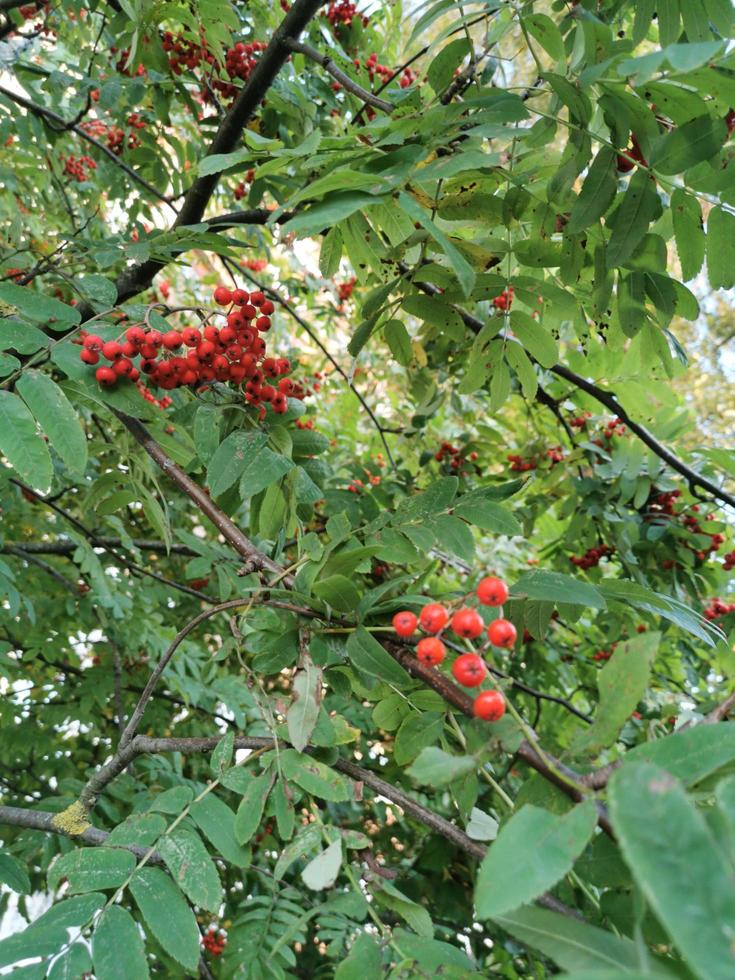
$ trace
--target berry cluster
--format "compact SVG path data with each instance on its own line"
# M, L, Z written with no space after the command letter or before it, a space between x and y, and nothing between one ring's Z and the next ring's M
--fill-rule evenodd
M252 169L250 169L246 172L244 180L239 183L235 188L233 193L236 200L240 200L247 194L247 184L252 182L256 172Z
M474 607L462 606L451 613L447 607L438 603L430 603L423 607L418 617L413 612L406 610L396 613L392 621L393 627L398 636L405 639L411 637L419 626L428 635L419 640L416 646L416 658L424 664L433 668L445 660L447 649L440 636L447 627L463 640L477 640L486 629L482 616ZM452 673L456 681L466 687L478 687L484 680L488 671L485 660L474 651L457 656L452 666ZM477 695L472 708L476 717L489 721L496 721L505 713L505 700L501 691L488 689ZM500 607L508 599L509 591L503 580L493 576L486 576L478 583L475 594L480 604L492 607ZM501 616L491 622L486 630L490 644L503 649L512 649L518 636L512 623Z
M288 397L303 398L306 392L291 379L284 377L292 369L288 359L266 357L266 345L261 333L269 331L274 304L259 291L250 294L244 290L218 286L214 292L215 304L230 307L224 327L208 325L201 330L193 327L163 333L134 325L127 329L124 340L105 341L93 334L84 334L80 358L85 364L96 365L101 356L111 364L97 368L96 379L103 387L112 387L123 377L137 382L142 371L154 386L167 390L214 381L229 382L244 386L244 398L250 404L259 408L262 420L268 404L275 413L282 414L288 409ZM189 349L185 356L175 354L183 347ZM280 378L275 387L265 380ZM132 360L138 355L141 359L137 368Z
M588 419L591 418L592 414L591 412L585 411L581 415L574 418L569 421L569 424L571 427L580 429L584 428Z
M369 17L359 14L356 3L351 0L334 0L329 5L327 10L324 15L331 25L336 29L341 26L350 27L355 19L361 20L363 27L367 27L369 22Z
M569 557L570 562L580 568L587 569L598 566L602 558L609 558L615 551L615 547L602 542L599 546L588 549L582 556L573 555Z
M537 469L537 463L534 457L526 459L517 454L508 454L506 459L511 463L510 470L516 472L525 472Z
M222 954L227 944L226 932L218 928L216 924L211 924L202 937L202 944L205 950L213 956L217 957Z
M257 273L264 271L267 267L268 263L266 259L248 259L241 262L242 267L254 272Z
M343 282L335 284L339 300L343 303L350 300L357 281L355 276Z
M468 471L461 468L469 462L475 463L478 458L478 453L474 451L465 456L461 448L455 446L448 442L444 441L434 455L434 459L441 464L446 458L450 468L455 471L459 471L461 475L468 475Z
M223 69L227 78L208 78L208 84L202 87L202 98L206 101L212 101L214 92L230 99L237 95L238 87L232 82L237 79L247 82L258 61L257 57L266 47L266 43L259 41L240 41L226 51ZM215 66L216 57L209 49L204 38L198 42L167 32L163 35L163 49L167 52L170 70L176 75L181 75L185 69L194 70L202 65Z
M95 170L97 166L96 162L90 157L85 155L80 157L70 155L64 159L64 173L77 182L83 182L89 179L90 174L89 171Z
M674 490L666 492L660 492L653 490L645 506L644 520L651 520L659 516L674 517L689 531L693 534L709 537L709 543L703 547L692 545L686 545L695 555L698 560L703 561L707 559L708 555L718 551L726 539L724 535L720 533L710 534L702 529L700 520L696 515L700 513L700 507L697 503L689 508L691 513L684 513L682 509L677 509L675 503L681 495L681 490ZM735 565L735 561L729 563L727 554L724 561L726 570ZM714 515L708 514L704 520L712 519Z
M597 662L601 661L606 662L612 657L614 651L617 646L617 643L612 643L609 649L603 649L598 651L592 656L592 660Z
M734 550L727 553L723 556L724 560L723 567L724 570L731 570L735 565L735 550Z
M735 611L735 602L730 603L721 598L716 597L710 599L703 612L703 617L710 621L727 615Z
M510 285L491 301L496 310L503 312L510 311L514 297L514 287Z

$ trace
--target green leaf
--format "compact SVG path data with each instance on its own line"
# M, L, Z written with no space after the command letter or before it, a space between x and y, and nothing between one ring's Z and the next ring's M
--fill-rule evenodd
M75 411L63 392L49 376L34 370L26 370L16 384L16 389L32 412L42 429L49 438L52 446L61 457L72 474L83 475L87 461L87 440Z
M452 80L455 71L468 55L470 50L470 46L467 38L463 37L448 43L431 62L427 71L428 82L435 93L440 94L448 87Z
M319 267L322 274L326 278L331 278L338 272L342 254L343 246L343 240L339 228L335 226L331 228L322 241L319 258Z
M337 839L308 863L301 873L302 880L311 890L322 890L333 885L339 873L342 861L342 844L341 839Z
M729 980L735 973L735 947L732 940L731 924L735 919L735 881L725 865L721 851L708 826L703 814L687 796L683 786L666 771L649 763L626 762L611 779L609 790L612 823L626 862L649 904L694 973L703 980Z
M346 646L350 662L360 671L371 676L403 688L410 680L408 673L381 645L368 631L361 627L349 635Z
M210 763L210 767L214 775L218 778L231 764L234 747L234 729L228 729L213 751Z
M50 342L49 338L40 330L28 323L8 318L0 320L0 351L13 350L19 354L31 354L47 346Z
M712 288L732 288L735 284L735 215L721 207L714 207L709 213L707 221L707 235L706 246L707 268L709 281Z
M394 760L397 765L404 766L416 758L423 749L439 739L443 731L444 725L443 715L435 712L412 712L403 721L396 734L394 746Z
M342 802L355 798L350 783L344 776L317 760L300 754L293 749L288 749L280 753L281 769L286 778L295 782L310 794L331 802Z
M715 725L700 724L670 734L662 738L635 746L625 754L625 762L649 762L667 771L688 786L694 785L735 760L735 722L723 722Z
M150 812L159 812L173 814L178 814L186 807L193 797L193 791L189 786L181 785L176 786L157 795L149 808Z
M538 950L565 970L613 969L617 971L616 977L626 977L639 972L639 958L637 946L632 941L558 913L539 908L528 907L507 914L495 917L494 921L522 943Z
M313 662L307 651L301 658L299 668L292 681L292 702L287 711L286 716L289 740L297 751L303 751L310 739L318 718L322 694L322 671Z
M413 352L410 338L405 326L402 321L395 319L391 319L383 326L383 335L391 352L400 365L405 367L409 365L413 358Z
M242 845L250 841L259 827L263 813L273 782L273 775L267 771L251 780L238 807L235 819L234 830L236 840Z
M437 328L453 340L462 341L466 333L466 329L457 311L449 304L438 298L421 295L410 295L402 300L402 308L411 315L419 318Z
M251 862L251 852L249 848L241 846L236 840L234 831L235 813L227 804L212 793L210 793L190 806L190 815L198 827L220 855L229 863L237 867L248 867Z
M561 816L530 805L522 806L503 826L480 866L475 889L475 905L479 918L494 918L528 903L552 887L569 872L589 841L597 823L597 811L593 801L586 801Z
M558 345L552 336L539 322L523 311L513 310L510 315L510 324L512 331L528 352L534 358L544 367L550 367L559 361Z
M605 608L605 601L598 589L587 583L561 573L543 570L533 570L523 574L512 587L511 592L515 595L525 596L529 598L601 609Z
M475 497L469 499L461 496L454 508L454 514L459 517L484 530L507 536L521 535L522 531L521 525L510 511L494 501Z
M418 903L408 898L389 882L383 881L380 889L373 892L373 896L377 903L390 909L400 915L404 920L419 936L429 939L433 937L434 929L431 917L427 909Z
M576 234L586 229L596 221L608 210L617 193L616 156L614 149L604 146L599 151L589 169L578 198L573 207L565 229L566 234Z
M597 676L597 682L600 695L599 705L592 726L580 733L574 741L574 750L595 754L615 741L621 729L644 695L648 682L652 665L661 638L659 632L647 632L633 637L617 647L611 658Z
M346 958L338 965L334 975L334 980L380 980L383 976L381 950L375 938L366 932L360 932L354 941Z
M237 430L229 435L219 446L210 460L207 469L207 483L213 497L217 497L223 493L239 479L247 466L265 445L267 437L263 432Z
M81 316L79 310L51 297L47 297L37 292L31 286L21 286L6 282L0 282L0 301L15 307L21 315L31 320L43 323L50 329L54 331L62 331L81 322Z
M426 523L426 527L435 534L437 547L449 553L457 556L468 562L473 561L475 550L475 541L471 530L466 523L457 516L441 515Z
M699 272L704 260L706 239L702 222L701 207L696 198L681 188L676 188L671 195L671 211L677 250L682 272L682 278L686 281L693 279Z
M295 839L285 847L279 857L274 870L274 877L279 882L294 862L318 847L322 840L321 834L318 827L308 824L301 827Z
M471 756L458 756L452 755L437 747L432 746L423 749L414 763L407 769L407 773L419 783L436 787L445 785L458 779L477 768L477 761Z
M88 947L82 942L76 942L63 951L61 955L54 961L47 975L48 980L78 980L88 974L92 967L92 961Z
M18 860L6 851L0 854L0 881L7 886L13 891L20 894L28 894L30 891L30 880L25 866Z
M612 232L606 251L607 269L613 269L627 262L647 232L650 224L661 212L661 203L650 175L640 169L633 176L619 206L608 221L608 226L612 225Z
M198 927L193 912L172 880L163 870L152 868L143 868L136 872L131 881L129 888L150 932L168 954L188 970L197 971L200 948Z
M461 290L464 296L468 297L472 291L475 281L475 274L471 266L456 247L452 244L445 234L436 226L424 209L415 202L408 194L401 192L399 196L399 202L402 209L413 221L417 222L424 228L446 255L455 274Z
M282 234L294 233L299 237L308 237L319 233L325 229L330 229L338 223L361 209L377 203L380 199L372 195L360 192L331 193L326 200L314 205L293 217L281 227Z
M715 119L707 113L680 125L657 142L650 154L650 165L659 172L668 175L679 174L700 162L709 159L719 153L727 136L727 127L723 119Z
M217 912L222 901L223 893L218 872L200 837L196 833L186 830L178 830L173 833L162 837L157 848L177 884L192 903L212 912Z
M243 148L232 152L223 154L214 154L204 157L198 162L197 169L198 176L202 177L220 173L225 170L238 164L251 161L253 156L253 151L248 148Z
M536 13L522 18L528 33L539 42L546 52L557 62L565 56L564 42L561 34L555 23L546 14Z
M405 523L422 519L446 510L450 507L456 495L458 484L457 476L439 478L422 492L402 499L397 507L393 523Z
M11 965L18 961L36 957L47 957L59 952L68 940L68 932L70 928L77 929L85 925L105 903L105 896L101 894L92 894L68 899L53 905L27 928L0 941L0 967Z
M361 599L361 594L351 579L341 574L336 574L320 580L313 588L314 595L326 603L332 608L341 612L353 612Z
M121 905L112 905L104 911L97 923L92 939L92 954L96 980L118 980L122 975L127 980L147 980L149 972L142 939L137 925L129 913Z
M23 481L39 492L46 493L50 489L53 476L52 461L45 443L36 430L36 422L26 406L18 396L8 391L0 391L0 453L4 455Z
M284 456L274 452L265 445L246 460L240 479L239 492L242 499L246 500L278 481L294 467L293 462Z
M81 893L116 888L123 884L136 865L136 860L133 854L127 850L99 847L78 848L61 856L54 862L48 873L49 888L55 890L62 879L67 879L69 893Z

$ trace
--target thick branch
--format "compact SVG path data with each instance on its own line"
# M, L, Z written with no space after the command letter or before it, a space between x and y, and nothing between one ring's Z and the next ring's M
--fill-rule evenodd
M366 104L389 114L393 111L394 107L391 103L378 97L358 84L339 68L329 56L321 53L310 45L290 39L285 43L292 52L299 53L319 64L330 75L347 91L354 95Z
M41 554L65 556L74 553L78 547L75 541L60 540L51 542L7 542L0 547L0 553L16 554L21 551L23 556ZM141 551L146 551L163 554L168 553L178 554L195 558L199 553L186 545L178 544L172 544L169 548L163 541L144 539L133 539L133 545ZM103 549L125 547L123 539L106 536L93 536L97 546Z

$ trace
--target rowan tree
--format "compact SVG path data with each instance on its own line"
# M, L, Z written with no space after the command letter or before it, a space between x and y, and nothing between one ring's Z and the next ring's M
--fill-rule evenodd
M68 0L0 3L0 690L1 967L15 977L402 978L731 978L735 972L735 784L733 536L735 458L727 391L734 273L735 13L729 0L443 0L421 3Z

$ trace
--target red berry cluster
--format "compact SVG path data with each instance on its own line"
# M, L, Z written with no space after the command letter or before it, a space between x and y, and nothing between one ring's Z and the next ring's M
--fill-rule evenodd
M201 44L168 31L165 31L162 38L162 46L168 57L169 67L174 74L179 75L186 69L193 69L199 66L201 62L205 61L210 64L214 63L214 55L208 51L206 42L202 36Z
M616 551L614 546L603 543L596 547L588 549L582 556L572 555L569 560L573 564L583 569L587 569L598 566L602 558L608 558Z
M516 472L525 472L535 470L538 465L534 457L526 459L517 454L508 454L507 459L511 462L510 470Z
M258 61L257 57L267 46L263 41L239 41L225 53L224 71L228 79L208 78L208 85L202 88L202 96L205 101L212 101L212 91L217 92L225 98L233 98L237 95L238 87L232 83L234 79L248 80ZM163 47L168 55L169 65L173 74L180 75L185 69L194 70L201 65L214 66L216 62L215 55L209 50L204 37L199 43L167 31L163 37Z
M214 300L220 306L230 306L224 327L208 325L201 330L193 327L162 333L135 325L127 329L124 341L105 341L93 334L84 335L80 357L85 364L96 365L101 356L111 364L97 368L96 379L102 386L113 387L120 377L138 381L140 371L148 376L154 386L167 390L214 381L244 384L244 398L250 404L259 408L262 420L268 404L275 413L283 414L288 408L287 397L304 398L305 391L290 378L283 377L292 369L288 359L266 357L266 343L260 334L270 329L274 304L259 291L250 294L244 290L218 286L214 292ZM174 354L183 347L189 348L185 357ZM139 368L134 365L133 357L141 357ZM275 387L265 380L280 378Z
M588 419L591 418L592 413L585 411L581 415L574 418L569 421L569 426L580 429L584 428Z
M619 173L628 173L639 164L647 167L647 162L643 154L635 135L632 135L629 148L617 155L617 168Z
M596 652L592 657L592 661L608 661L612 657L613 653L617 646L617 642L613 642L608 649L603 649Z
M96 170L97 164L90 156L84 156L78 157L71 155L64 160L64 172L75 181L80 182L86 181L90 175L88 171Z
M735 565L735 550L734 550L727 553L723 556L724 560L723 567L724 570L731 570Z
M413 635L419 625L429 635L419 640L416 646L416 658L426 666L436 666L444 661L448 649L439 637L448 626L459 637L466 640L476 640L485 630L485 623L477 609L464 605L450 614L450 609L440 603L430 603L423 607L418 618L413 612L406 610L396 613L392 620L393 628L400 637L405 639ZM452 673L457 682L467 687L478 687L484 680L488 671L485 660L474 651L458 656L452 666ZM475 591L476 598L484 606L499 607L508 599L509 591L506 584L496 576L485 576L478 584ZM497 721L505 712L505 699L499 690L482 691L475 699L473 709L475 716L484 720ZM516 630L512 623L501 616L490 623L487 629L488 641L494 646L506 649L512 648L517 638Z
M478 453L474 451L465 456L461 448L457 447L446 441L441 443L440 449L434 455L434 459L441 464L446 458L451 469L460 472L460 475L469 475L468 471L461 468L469 462L475 463L478 458Z
M357 281L356 277L353 277L341 283L336 284L337 295L342 303L348 301L351 297Z
M242 267L257 273L264 271L267 267L268 263L266 259L250 259L248 260L244 260L240 263Z
M726 540L724 535L720 533L709 534L702 529L700 520L696 515L700 513L700 506L695 504L688 509L692 512L688 514L675 507L675 502L681 495L680 489L666 492L652 492L645 506L644 520L650 520L658 516L676 517L680 523L692 533L711 538L709 544L702 548L686 545L700 561L706 560L709 554L716 552ZM728 556L725 557L727 571L735 562L727 563ZM704 520L712 519L714 515L708 514Z
M553 447L549 447L545 452L545 454L552 464L554 465L563 461L565 457L561 446L555 446Z
M245 179L236 186L233 193L236 200L240 200L247 194L247 184L252 182L256 173L253 169L249 169L245 175ZM258 261L264 261L263 259Z
M126 48L121 51L118 59L115 65L116 69L119 73L129 77L133 75L133 72L127 64L130 54L130 48ZM140 77L145 76L147 72L143 64L139 62L134 74ZM114 54L118 53L118 48L114 46L110 48L110 53Z
M721 598L716 597L710 599L703 612L703 617L710 621L727 615L735 611L735 602L730 603Z
M491 301L495 309L502 312L509 311L511 308L514 297L514 287L510 285Z
M202 937L202 944L206 951L216 957L220 956L223 952L227 944L226 932L212 923Z
M369 17L359 14L356 3L351 0L335 0L330 3L328 8L324 15L331 24L333 28L337 28L341 26L350 27L355 18L362 21L363 27L367 27L369 21Z

